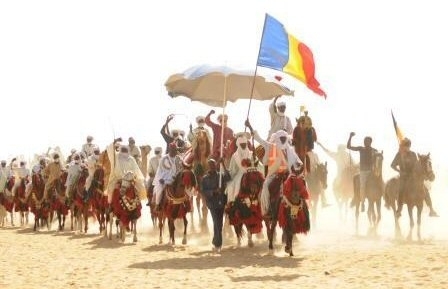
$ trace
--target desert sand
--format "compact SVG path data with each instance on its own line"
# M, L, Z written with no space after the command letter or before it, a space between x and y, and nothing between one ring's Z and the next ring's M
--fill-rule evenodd
M446 270L448 252L447 213L441 212L440 218L429 218L426 206L423 214L422 240L409 241L404 238L395 238L392 213L383 207L383 218L375 235L368 234L366 215L361 216L358 234L355 229L353 211L349 211L346 221L339 220L338 207L334 203L331 207L319 210L318 220L309 235L299 235L294 244L295 256L289 257L283 251L279 235L274 254L269 254L266 240L262 235L255 239L255 247L247 248L243 239L243 246L237 248L235 237L226 237L221 255L211 251L211 233L201 231L196 223L189 226L188 245L181 245L181 235L182 225L178 226L176 245L168 245L168 230L164 230L164 243L159 245L158 234L150 222L148 210L145 206L138 227L138 243L133 243L130 235L123 244L114 237L111 241L99 234L98 225L91 220L89 231L85 234L69 231L67 224L65 232L56 232L56 222L49 232L46 228L34 233L31 225L11 227L10 223L0 230L0 288L159 288L333 288L448 288L448 277ZM404 237L408 230L408 217L404 209L401 224ZM441 208L446 197L441 193L433 195L434 202ZM14 222L18 224L18 214Z

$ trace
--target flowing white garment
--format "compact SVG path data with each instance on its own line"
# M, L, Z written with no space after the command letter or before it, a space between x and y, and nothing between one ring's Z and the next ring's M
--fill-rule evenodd
M172 157L167 154L161 158L153 183L154 187L154 192L156 200L156 204L160 204L161 198L162 198L162 194L166 184L171 184L174 180L174 179L177 174L182 168L182 162L179 156ZM163 179L164 184L161 184L159 181Z
M146 190L144 182L144 177L137 163L133 157L127 154L120 153L116 153L115 150L114 144L112 144L107 147L107 151L109 159L111 163L111 174L109 178L109 182L107 188L108 199L108 203L112 202L113 191L114 191L116 184L126 173L130 171L134 173L135 177L135 186L141 200L146 197Z

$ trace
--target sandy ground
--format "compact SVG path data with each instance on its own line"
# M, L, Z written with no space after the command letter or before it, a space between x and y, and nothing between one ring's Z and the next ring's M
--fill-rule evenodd
M279 234L274 254L268 254L266 238L262 237L256 239L255 248L237 247L235 237L225 238L222 254L211 253L211 234L201 231L197 224L189 225L188 245L181 245L181 231L182 225L178 226L176 245L168 245L168 231L164 231L164 244L158 245L158 232L152 228L146 206L138 226L138 243L133 243L130 235L123 244L116 239L109 240L100 235L96 223L91 223L88 234L84 234L68 231L60 232L44 230L33 232L31 225L0 228L0 288L189 288L206 286L210 288L395 288L448 288L448 276L445 271L448 260L448 216L442 212L440 218L429 218L427 208L423 212L422 241L395 238L392 220L392 213L383 207L383 218L375 236L368 234L366 215L361 216L358 235L356 233L353 212L349 211L346 221L340 221L337 206L320 209L317 223L309 235L298 237L294 244L295 257L288 257L283 251ZM404 211L401 223L404 236L408 230L408 218ZM436 204L447 199L441 194L432 194Z

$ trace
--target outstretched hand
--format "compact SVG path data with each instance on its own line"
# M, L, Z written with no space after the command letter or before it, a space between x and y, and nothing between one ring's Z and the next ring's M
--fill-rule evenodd
M215 110L211 109L213 110L210 110L209 115L211 115L215 113Z
M350 138L351 137L355 136L355 132L351 132L350 134Z

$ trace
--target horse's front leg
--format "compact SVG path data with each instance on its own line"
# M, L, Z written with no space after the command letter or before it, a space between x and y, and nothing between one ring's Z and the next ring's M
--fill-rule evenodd
M407 205L408 209L409 218L410 222L410 227L409 232L407 238L408 241L412 241L413 230L414 226L413 211L412 213L413 207L414 206Z
M170 238L171 245L175 245L175 228L174 221L176 220L172 219L168 219L169 234Z
M157 215L159 231L159 244L162 244L163 242L163 233L164 221L165 221L164 217L163 217L161 212L158 212Z
M423 203L422 205L417 207L417 233L418 241L421 241L421 218L423 206Z
M138 239L137 238L137 228L136 223L137 225L137 219L135 219L131 221L131 228L133 231L133 242L136 243Z
M254 241L253 243L252 233L251 233L249 228L246 226L248 238L248 247L250 248L254 247Z
M87 233L88 229L88 218L89 210L88 206L84 208L84 232Z
M186 216L183 217L184 228L183 237L182 244L185 245L187 244L187 233L188 221Z

